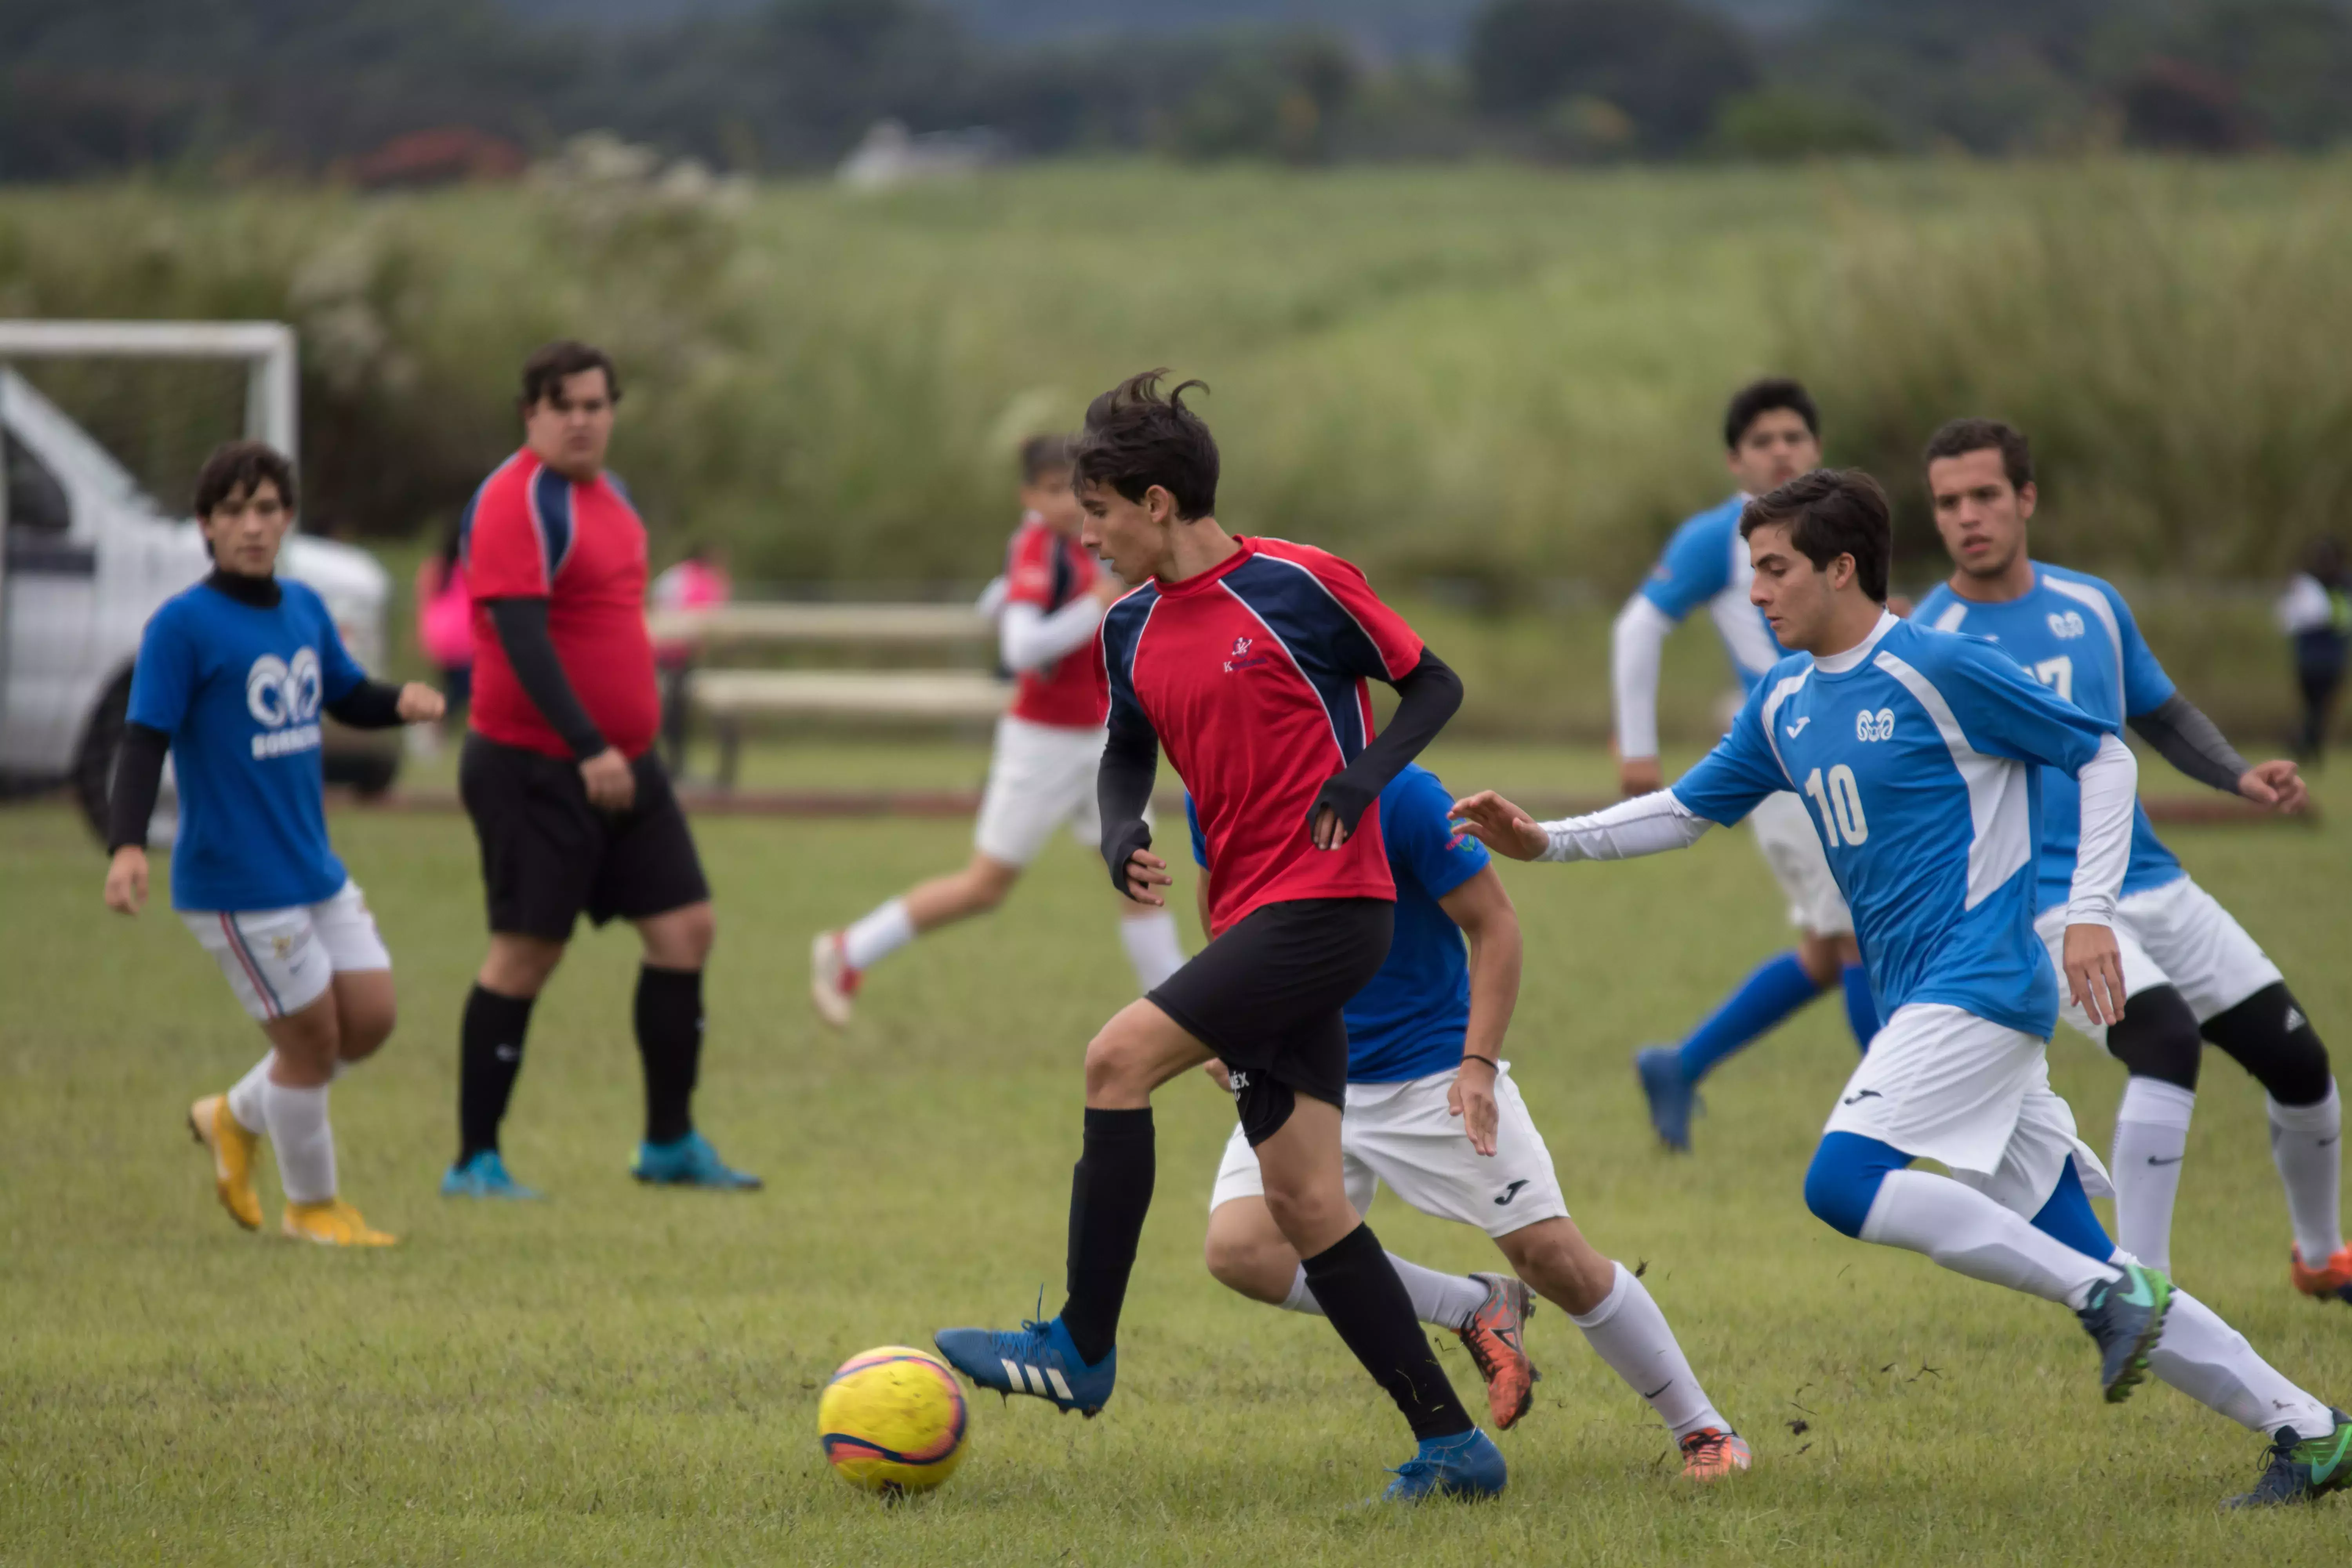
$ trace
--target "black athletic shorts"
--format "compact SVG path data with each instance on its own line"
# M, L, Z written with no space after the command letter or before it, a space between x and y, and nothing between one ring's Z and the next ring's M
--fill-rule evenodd
M598 926L614 918L642 920L705 900L711 896L690 833L666 772L651 750L633 761L636 796L629 811L610 815L591 805L576 762L499 743L468 731L460 761L460 793L478 838L491 931L568 942L583 911Z
M1337 898L1282 901L1260 906L1222 934L1147 996L1176 1023L1213 1049L1234 1075L1244 1130L1253 1146L1272 1135L1287 1117L1293 1091L1344 1108L1349 1044L1341 1010L1383 965L1392 934L1394 905L1390 900Z

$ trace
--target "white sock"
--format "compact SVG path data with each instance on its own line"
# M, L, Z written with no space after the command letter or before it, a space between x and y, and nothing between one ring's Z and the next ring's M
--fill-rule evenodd
M293 1203L319 1203L333 1198L337 1192L335 1150L328 1114L329 1090L328 1087L299 1088L268 1082L263 1096L268 1131L275 1152L286 1196Z
M2118 1270L2064 1245L1990 1198L1950 1178L1913 1169L1887 1173L1862 1227L1862 1239L1922 1253L1950 1270L2079 1309L2096 1284L2121 1277Z
M843 934L844 959L853 970L863 971L913 940L916 932L903 899L894 897L846 929Z
M2188 1133L2196 1100L2195 1092L2159 1079L2134 1076L2128 1079L2118 1111L2111 1158L2116 1190L2117 1241L2121 1247L2158 1271L2170 1273L2169 1237Z
M1430 1325L1457 1331L1468 1322L1486 1300L1486 1288L1470 1277L1431 1270L1389 1252L1388 1256L1413 1304L1417 1319ZM1311 1290L1302 1264L1296 1275L1289 1293L1282 1303L1283 1310L1319 1316L1326 1315Z
M2332 1079L2326 1097L2315 1104L2292 1108L2268 1100L2273 1155L2284 1189L2296 1246L2306 1267L2318 1268L2344 1246L2340 1228L2339 1207L2341 1112L2336 1086Z
M2271 1434L2291 1426L2302 1438L2326 1436L2335 1429L2334 1418L2326 1404L2294 1384L2255 1353L2246 1340L2203 1304L2175 1287L2158 1342L2149 1355L2149 1368L2158 1378L2199 1402L2249 1428Z
M1569 1314L1602 1360L1663 1418L1677 1441L1694 1432L1711 1426L1727 1431L1732 1428L1710 1403L1692 1371L1664 1316L1642 1283L1620 1263L1616 1265L1612 1289L1589 1314Z
M1142 992L1149 994L1187 962L1181 946L1177 924L1171 912L1162 910L1145 916L1123 916L1119 921L1120 937Z
M269 1069L275 1055L274 1050L268 1053L226 1092L226 1100L232 1117L247 1132L258 1135L266 1131L266 1114L263 1097Z

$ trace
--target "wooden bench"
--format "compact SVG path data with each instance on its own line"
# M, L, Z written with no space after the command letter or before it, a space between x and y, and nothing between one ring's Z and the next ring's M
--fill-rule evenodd
M993 720L1003 711L1013 688L987 671L957 669L883 671L697 669L688 678L689 699L696 710L709 718L720 741L719 788L731 790L738 775L742 727L749 719L819 719L827 721L894 723Z

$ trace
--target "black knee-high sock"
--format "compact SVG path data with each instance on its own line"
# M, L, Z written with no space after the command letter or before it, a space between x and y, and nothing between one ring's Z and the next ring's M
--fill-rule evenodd
M646 1103L646 1141L667 1144L685 1136L692 1130L691 1098L697 1083L703 1031L702 972L672 970L643 965L635 996L635 1029L644 1071Z
M1066 1271L1067 1298L1060 1314L1082 1358L1090 1365L1101 1361L1115 1345L1117 1327L1141 1229L1151 1201L1156 1172L1156 1148L1152 1112L1148 1107L1138 1110L1086 1110L1083 1152L1074 1170Z
M1412 1300L1378 1239L1367 1225L1360 1224L1338 1243L1302 1262L1314 1298L1349 1348L1397 1404L1417 1439L1454 1436L1470 1430L1475 1425L1452 1388L1417 1321Z
M478 1152L499 1148L500 1125L520 1071L533 999L504 996L475 984L467 997L461 1022L460 1164Z

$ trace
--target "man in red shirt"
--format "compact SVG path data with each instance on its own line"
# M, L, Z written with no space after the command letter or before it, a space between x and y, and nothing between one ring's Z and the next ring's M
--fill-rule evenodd
M1501 1453L1472 1422L1437 1364L1391 1262L1346 1196L1339 1140L1349 1049L1342 1008L1386 960L1396 898L1373 802L1459 706L1461 683L1349 564L1310 546L1228 535L1213 516L1220 458L1204 423L1151 373L1129 380L1092 405L1074 460L1087 545L1139 588L1112 606L1102 631L1111 709L1097 787L1104 857L1123 895L1159 907L1171 879L1142 817L1162 745L1193 798L1209 850L1215 940L1166 981L1115 1016L1087 1047L1084 1152L1074 1173L1066 1304L1054 1320L1010 1332L956 1328L935 1336L945 1358L982 1387L1036 1395L1092 1415L1111 1395L1117 1326L1155 1176L1151 1091L1213 1058L1224 1062L1272 1214L1336 1331L1407 1417L1420 1446L1386 1492L1394 1500L1499 1493L1507 1478ZM1391 683L1402 700L1387 732L1374 737L1367 679Z
M999 620L1001 662L1018 676L1015 700L997 725L988 780L968 866L892 898L845 930L820 933L812 950L812 999L821 1017L836 1027L847 1025L863 972L919 934L998 906L1056 827L1067 823L1079 841L1092 848L1101 841L1095 796L1096 770L1104 744L1108 691L1097 629L1106 607L1127 590L1077 542L1084 515L1072 491L1067 438L1041 435L1023 444L1022 521L1009 543ZM1142 989L1149 992L1184 962L1175 924L1170 911L1122 900L1121 937Z
M562 341L537 351L525 364L520 403L527 439L478 489L461 522L463 567L473 599L476 656L470 731L460 764L460 791L478 838L492 939L461 1024L460 1156L441 1184L446 1196L530 1197L504 1169L498 1141L535 999L561 961L581 912L598 924L617 916L635 924L645 945L633 1013L646 1088L646 1131L632 1168L641 1182L726 1188L757 1187L757 1179L728 1168L691 1123L702 1032L701 973L715 934L709 893L687 823L652 746L660 722L654 659L643 609L647 578L646 532L626 494L603 468L619 390L610 358L591 345Z

